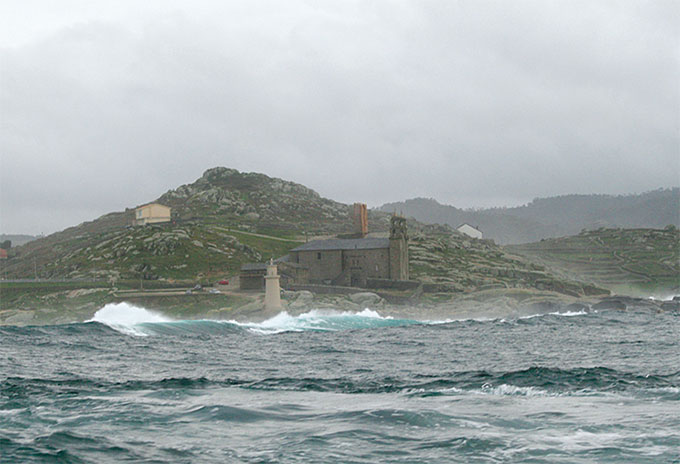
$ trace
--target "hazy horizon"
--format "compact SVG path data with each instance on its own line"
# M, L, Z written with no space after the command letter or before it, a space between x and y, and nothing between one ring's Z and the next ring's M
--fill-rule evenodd
M580 194L570 193L545 197L536 197L521 203L501 205L475 206L464 206L445 202L439 199L431 197L408 197L379 204L373 204L367 203L368 209L377 209L387 204L396 203L419 199L433 200L444 206L451 206L466 211L478 211L496 208L513 208L526 206L536 200L571 195L585 195L626 196L635 196L661 190L666 190L680 188L680 186L671 186L669 187L661 187L641 192L633 192L617 194L613 194L602 192L588 193ZM127 208L131 208L155 201L159 197L164 193L180 186L179 185L164 191L152 199L147 200L134 205L128 205L116 210L106 211L98 216L85 219L77 223L70 224L64 228L47 232L43 231L33 232L25 232L7 231L0 229L0 235L17 235L46 236L73 226L77 226L84 222L95 220L104 215L111 213L124 211ZM349 205L353 202L343 202ZM333 198L329 199L339 201ZM355 200L361 202L361 199Z
M536 198L572 194L629 194L680 186L680 3L672 1L570 2L518 1L396 1L310 3L303 0L242 2L163 0L108 2L26 0L0 4L0 229L4 233L49 233L156 199L166 191L196 180L207 168L224 166L286 179L310 187L325 197L346 203L362 201L372 206L422 196L461 208L519 206Z

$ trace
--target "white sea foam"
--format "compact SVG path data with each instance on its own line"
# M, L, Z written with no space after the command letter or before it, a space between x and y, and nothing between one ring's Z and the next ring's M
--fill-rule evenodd
M546 396L552 396L546 390L532 386L524 387L506 384L502 384L494 387L486 385L481 388L483 389L476 391L480 393L504 396L525 396L529 397Z
M392 317L384 317L375 311L366 308L360 312L355 313L346 311L340 312L332 310L314 310L292 317L288 312L284 311L271 318L259 323L244 323L236 321L227 321L230 323L245 327L256 333L271 334L293 331L298 332L308 330L332 331L353 328L366 328L374 326L381 321L391 321Z
M462 318L439 320L423 320L422 323L430 325L437 325L453 323L476 322L495 322L497 321L504 322L504 320L498 318L482 317L470 317L468 318Z
M469 321L488 322L500 321L507 322L503 319L477 318L462 319L428 320L396 319L390 316L383 316L368 307L358 312L343 311L328 309L316 309L297 315L291 315L285 310L262 322L251 322L203 320L205 322L237 326L259 334L275 334L284 332L323 331L331 331L413 325L417 324L432 325ZM152 311L123 302L115 304L109 304L97 311L90 321L99 322L126 334L139 336L143 336L155 333L152 328L139 326L143 324L166 323L178 324L186 330L194 330L187 327L182 323L190 321L173 320ZM585 315L589 313L583 310L529 315L518 318L525 319L548 315L567 316L565 317Z
M571 452L589 450L595 448L621 446L617 443L626 438L624 435L614 432L591 432L580 429L572 432L562 432L555 434L551 432L538 437L552 446Z
M517 318L523 320L531 319L548 315L564 317L570 317L586 315L590 313L584 309L579 311L570 311L560 312L558 311L546 313L540 313L523 316ZM507 322L507 319L501 319L501 322Z
M143 336L148 335L134 326L143 323L154 323L171 322L172 320L146 309L123 302L121 303L112 303L106 305L95 313L92 319L86 322L99 322L121 332L132 335Z
M263 334L274 334L284 332L300 332L308 330L327 331L368 328L375 328L383 326L415 324L419 322L408 320L395 320L389 316L382 316L376 311L367 308L359 312L324 310L317 309L294 316L284 311L271 318L259 323L253 322L202 320L202 322L233 325L245 328L253 332ZM141 327L140 324L169 323L182 326L187 322L201 322L192 321L173 320L149 310L123 302L115 304L108 304L96 312L92 319L86 322L99 322L127 335L144 336L155 333L148 327Z
M569 317L585 315L589 314L588 312L584 310L579 310L581 311L576 311L556 312L552 312L548 314L553 315L555 315L565 317Z
M561 394L552 393L540 388L531 386L527 387L523 387L505 384L494 386L485 383L480 389L475 389L467 390L454 387L450 387L437 390L438 393L453 394L466 394L470 393L475 394L506 396L524 396L531 397L554 396L564 396Z
M678 294L665 294L661 295L657 294L658 295L651 295L647 297L648 299L658 301L671 301L676 297L680 297L680 295Z
M519 386L507 384L494 385L490 384L484 384L480 388L464 389L456 387L450 387L434 390L439 393L457 395L464 395L468 394L479 395L504 396L535 397L606 397L626 399L630 399L631 397L621 392L607 392L585 389L573 391L551 391L535 386ZM417 389L412 393L424 393L429 390L424 389Z

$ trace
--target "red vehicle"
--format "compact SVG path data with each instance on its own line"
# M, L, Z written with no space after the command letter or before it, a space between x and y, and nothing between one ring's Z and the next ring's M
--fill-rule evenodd
M229 284L228 280L221 280L217 282L219 285L227 285Z

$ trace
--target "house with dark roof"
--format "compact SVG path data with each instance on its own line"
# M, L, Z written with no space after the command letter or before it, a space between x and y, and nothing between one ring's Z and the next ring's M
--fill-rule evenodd
M267 272L267 263L246 263L241 266L239 277L239 288L242 290L261 290L265 289L265 276ZM277 266L280 279L280 283L284 288L293 283L308 283L308 269L296 263L290 262L290 254L273 261Z
M266 263L245 263L241 268L239 278L239 287L243 290L259 290L264 288L264 277L266 273L267 267Z
M378 238L370 237L345 239L339 238L311 241L290 251L288 262L307 269L308 283L319 284L364 287L368 279L408 280L408 254L406 222L402 217L394 216L391 221L391 230L389 238Z
M404 281L409 279L408 256L408 238L405 218L396 215L391 218L389 237L382 238L364 236L367 229L365 208L365 204L363 209L354 207L354 213L362 220L354 220L355 232L351 238L334 238L323 240L313 240L290 250L289 254L275 261L281 278L281 283L284 288L291 284L314 284L361 287L366 287L369 279ZM264 278L267 266L263 263L248 263L241 266L240 281L240 288L244 290L264 289Z

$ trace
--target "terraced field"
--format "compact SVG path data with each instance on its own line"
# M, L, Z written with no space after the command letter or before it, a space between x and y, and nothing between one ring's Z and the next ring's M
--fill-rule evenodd
M593 282L617 292L624 288L644 290L680 290L680 231L673 226L663 229L601 229L593 231L585 231L575 236L544 240L530 244L507 246L506 250L544 265L561 276Z
M445 228L437 231L438 226L424 226L419 233L414 233L409 244L411 277L427 284L426 288L430 291L451 292L466 292L493 289L526 288L553 291L574 296L606 294L603 289L593 285L586 281L577 281L572 278L559 277L541 265L538 265L523 257L510 255L491 241L471 239L463 235Z

